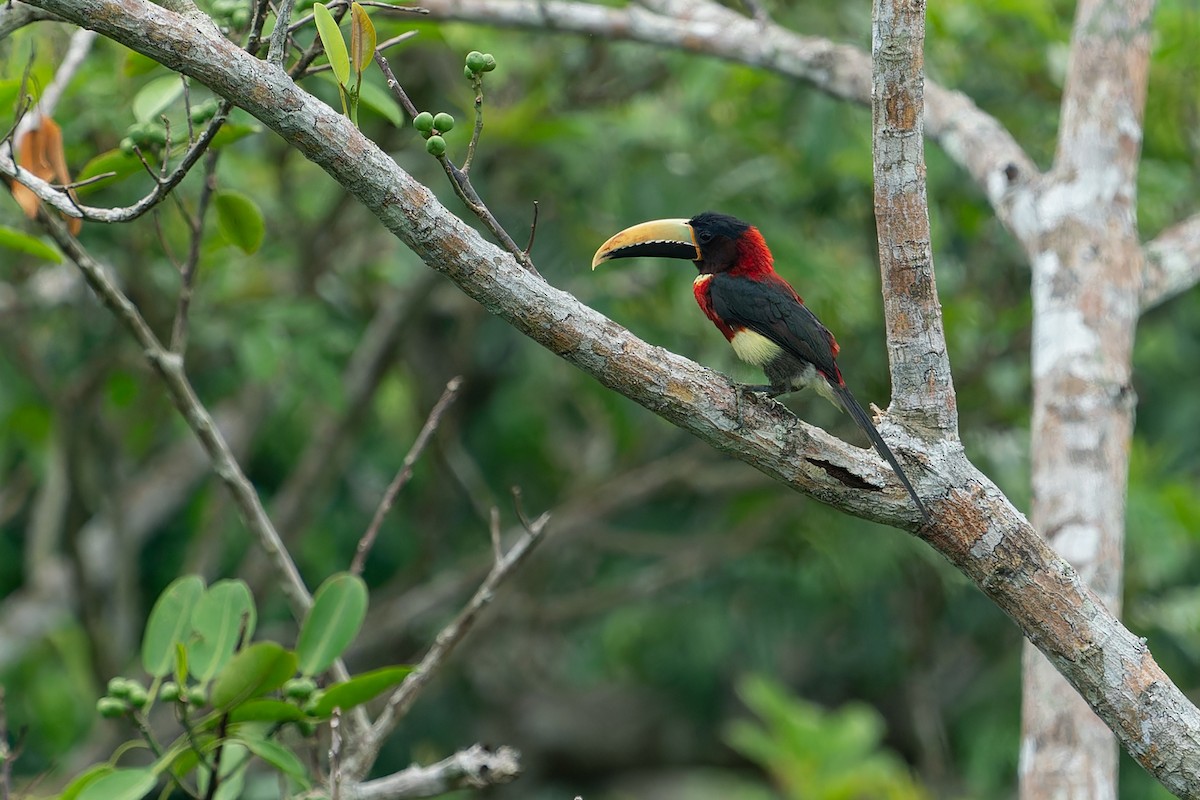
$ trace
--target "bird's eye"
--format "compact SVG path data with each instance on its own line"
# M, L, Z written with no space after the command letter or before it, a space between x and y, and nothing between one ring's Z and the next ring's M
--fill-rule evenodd
M707 243L711 242L714 237L712 233L708 231L702 231L697 234L697 238L700 243Z

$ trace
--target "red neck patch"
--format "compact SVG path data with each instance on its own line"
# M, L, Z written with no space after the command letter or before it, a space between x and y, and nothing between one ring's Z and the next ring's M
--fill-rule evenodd
M736 240L737 262L729 272L734 275L752 278L758 278L773 273L773 257L764 239L756 227L750 227Z

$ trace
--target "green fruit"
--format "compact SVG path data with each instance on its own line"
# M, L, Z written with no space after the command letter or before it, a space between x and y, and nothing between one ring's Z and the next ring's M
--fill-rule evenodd
M187 690L187 702L192 705L198 707L205 705L207 702L207 697L205 691L201 688L197 686Z
M429 112L425 111L418 114L413 121L413 125L415 129L423 133L427 133L433 129L434 125L434 116Z
M472 71L469 66L464 66L464 77L469 80L474 80L476 76L476 72Z
M136 146L136 144L131 137L126 136L119 142L119 148L122 153L126 155L134 155Z
M492 54L488 53L483 55L484 61L482 71L487 72L493 71L496 68L497 64L496 60Z
M434 118L434 128L443 133L448 132L454 128L455 121L452 115L444 112L439 112Z
M317 690L316 682L309 678L296 678L286 682L283 687L283 692L286 697L297 700L306 700Z
M128 700L133 707L140 709L144 707L148 701L148 694L146 689L139 684L133 683L130 689Z
M215 99L211 99L191 108L190 117L193 124L204 124L213 118L218 108L218 103Z
M466 66L471 73L478 73L485 70L486 58L484 54L478 51L472 51L467 54L465 61Z
M302 709L305 713L311 716L315 716L318 708L318 705L324 693L323 691L318 690L312 694L308 701L304 705Z
M438 135L432 135L427 141L426 146L427 152L434 156L441 157L446 151L446 144L443 138Z
M104 718L117 718L125 715L127 711L128 707L125 702L117 698L109 696L101 697L97 702L96 707L97 712Z
M168 681L163 683L160 689L159 698L165 702L175 702L179 701L181 694L180 686L176 683L172 681Z
M112 698L125 699L129 698L133 688L136 684L128 679L120 676L108 680L107 689L108 693Z

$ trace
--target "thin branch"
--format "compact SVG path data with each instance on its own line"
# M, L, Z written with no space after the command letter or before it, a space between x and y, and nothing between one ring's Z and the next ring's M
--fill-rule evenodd
M135 204L121 208L102 208L85 206L74 201L70 194L39 178L15 163L8 152L0 152L0 173L26 186L46 204L69 217L105 223L118 223L131 221L143 215L155 207L183 180L205 152L223 124L232 105L230 101L225 101L196 142L187 149L178 167L170 175L160 179L143 159L144 164L155 181L154 189Z
M162 345L136 307L108 276L107 272L53 216L41 212L39 220L58 246L78 267L91 287L142 347L144 356L162 380L176 408L192 430L211 459L214 470L232 494L245 523L267 552L282 580L281 585L297 619L301 619L311 605L312 599L297 568L282 544L261 503L253 486L242 471L227 443L185 375L181 359Z
M288 50L289 24L296 0L281 0L277 12L274 28L271 35L267 58L267 62L283 70Z
M384 518L393 505L396 498L411 477L415 463L420 457L439 424L443 414L456 397L463 383L462 376L456 376L447 383L442 395L434 405L394 478L387 488L366 531L359 542L350 569L353 574L361 575L364 567L366 558L376 539Z
M1144 312L1192 288L1200 279L1200 213L1189 218L1163 231L1145 246L1146 265L1141 296L1141 307Z
M195 274L199 263L204 222L210 201L216 187L216 167L219 155L219 151L211 151L206 159L203 182L197 202L196 215L184 215L190 230L190 244L187 258L180 271L181 281L175 319L173 325L170 350L182 357L187 343L188 316L194 287Z
M542 539L550 515L543 514L531 523L521 537L500 560L495 563L471 599L453 620L441 630L425 656L388 700L384 709L370 730L356 742L356 748L345 764L346 774L355 780L365 775L375 761L384 740L394 731L431 679L439 672L448 656L473 628L481 612L492 600L497 589L523 562Z
M492 750L477 744L429 766L414 765L392 775L360 784L347 786L343 794L343 800L404 800L439 796L460 789L478 789L510 782L520 776L519 752L507 746Z

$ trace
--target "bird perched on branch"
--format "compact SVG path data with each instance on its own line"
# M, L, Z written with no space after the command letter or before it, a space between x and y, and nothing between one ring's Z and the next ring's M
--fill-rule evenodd
M592 268L612 259L646 256L693 260L699 272L694 281L694 295L701 309L729 341L739 359L763 368L770 384L745 387L772 397L811 386L851 416L892 468L927 522L931 520L925 507L889 446L885 443L868 414L849 391L835 360L840 348L830 332L807 307L791 285L774 271L772 255L758 229L724 213L706 212L689 219L666 219L641 223L615 234L599 248L593 259Z

